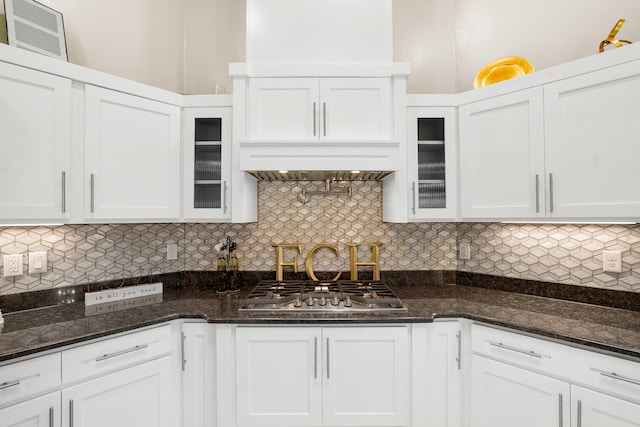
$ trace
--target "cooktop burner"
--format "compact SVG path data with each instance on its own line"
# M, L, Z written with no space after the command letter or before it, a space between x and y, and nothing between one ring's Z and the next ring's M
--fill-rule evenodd
M363 280L317 281L303 280L277 281L262 281L250 292L239 311L272 311L332 312L365 311L370 312L407 311L401 301L383 281Z

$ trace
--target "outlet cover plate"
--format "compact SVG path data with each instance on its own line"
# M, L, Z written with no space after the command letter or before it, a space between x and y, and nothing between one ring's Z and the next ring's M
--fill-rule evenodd
M4 268L3 277L19 276L23 275L23 254L16 254L12 255L3 255L3 266Z
M622 273L622 251L612 251L604 250L603 253L603 272Z

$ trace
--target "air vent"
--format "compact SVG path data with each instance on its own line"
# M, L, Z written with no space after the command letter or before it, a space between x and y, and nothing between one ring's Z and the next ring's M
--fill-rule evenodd
M260 181L325 181L329 180L334 181L380 181L384 178L394 172L391 171L286 171L248 171L246 172Z
M67 56L63 22L62 14L33 0L5 0L5 9L9 44L14 46L67 61Z

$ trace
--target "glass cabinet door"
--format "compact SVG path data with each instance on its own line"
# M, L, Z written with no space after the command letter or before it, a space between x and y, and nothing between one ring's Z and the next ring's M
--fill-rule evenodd
M409 177L410 182L409 219L414 221L451 220L457 218L456 187L456 144L455 111L454 107L409 107L407 114L408 121Z
M184 197L183 212L185 220L213 221L226 220L230 219L228 192L231 134L231 109L227 107L213 107L209 108L187 108L184 112L184 132L183 136L184 182Z

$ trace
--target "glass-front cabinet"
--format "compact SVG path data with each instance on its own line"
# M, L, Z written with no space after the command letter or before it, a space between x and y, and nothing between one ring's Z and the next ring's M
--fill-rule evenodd
M231 107L214 107L210 108L188 108L184 110L184 183L184 220L197 220L226 221L231 219L229 206L230 158L231 134Z
M456 176L456 138L455 111L453 107L409 107L407 112L408 126L408 139L409 187L410 191L409 200L409 219L415 221L441 219L455 219L457 215L456 190L457 185Z

